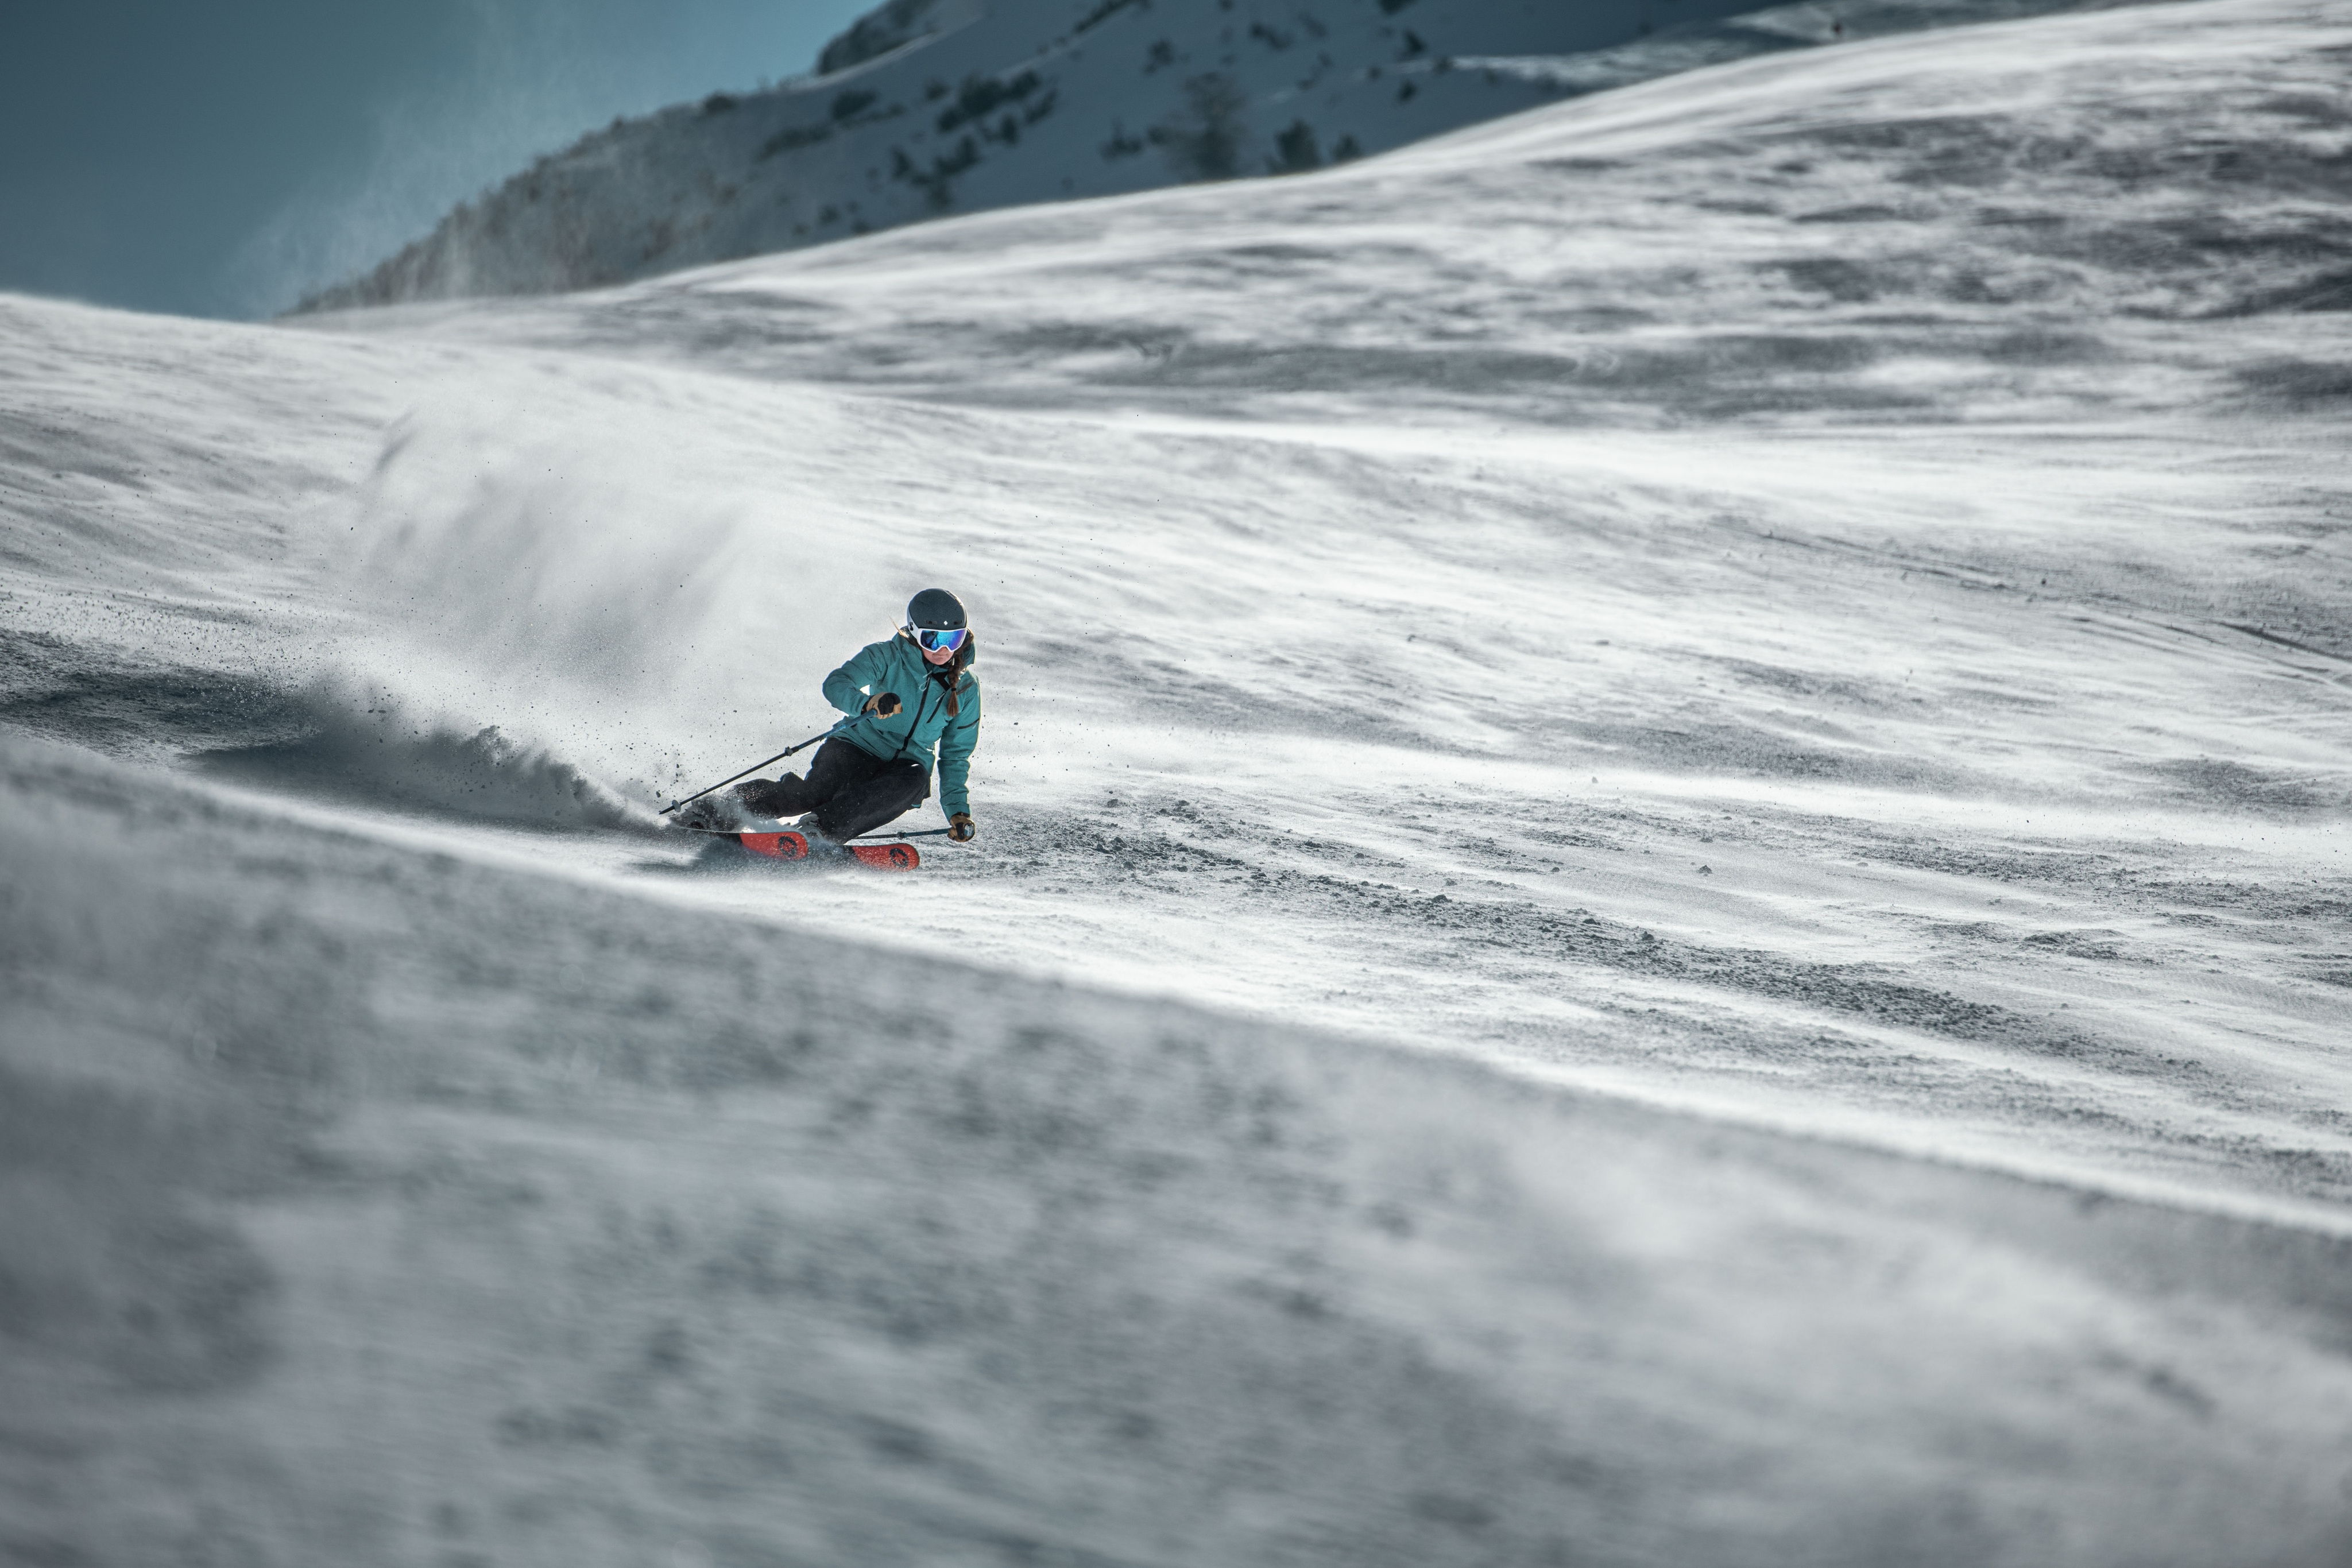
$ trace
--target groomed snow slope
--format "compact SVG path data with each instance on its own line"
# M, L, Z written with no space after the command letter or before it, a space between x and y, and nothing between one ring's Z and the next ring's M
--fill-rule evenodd
M2347 8L2225 0L2001 26L1704 72L1563 107L1328 175L978 217L589 297L238 328L0 300L5 618L0 1167L0 1543L31 1560L644 1563L2335 1563L2352 1546L2352 1249L2347 1221ZM989 710L974 789L983 837L908 878L714 873L655 827L648 804L819 728L818 676L932 580L974 606Z
M620 397L694 400L659 437L721 416L758 434L719 449L743 521L708 519L695 455L618 463L645 486L606 512L665 517L677 571L621 586L646 557L571 556L539 532L601 468L481 404L421 409L387 439L355 518L383 572L444 599L481 670L546 647L551 617L629 629L587 686L607 706L635 661L650 711L559 748L607 778L629 776L614 743L707 724L670 785L709 780L822 725L804 694L846 639L878 629L865 580L958 582L981 608L992 686L991 817L1020 864L976 870L993 911L971 937L989 956L1477 1048L1577 1082L1894 1132L1948 1152L2339 1201L2352 1149L2310 1107L2341 1098L2347 660L2343 351L2352 255L2336 12L2218 5L2016 24L1726 68L1528 116L1317 179L1008 213L572 299L354 315L349 328L572 356L581 392L639 362ZM1290 879L1210 926L1182 918L1210 877ZM807 405L810 381L918 393L924 402ZM527 613L501 566L519 548L554 557Z

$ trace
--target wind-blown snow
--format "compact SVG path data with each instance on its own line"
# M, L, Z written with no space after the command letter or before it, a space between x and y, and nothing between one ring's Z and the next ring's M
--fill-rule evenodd
M2275 0L2196 0L1756 60L1593 97L1322 175L971 217L583 297L365 312L257 329L1 299L6 1036L0 1312L10 1551L100 1559L908 1562L2331 1563L2351 1540L2347 1092L2347 392L2351 11ZM909 877L714 872L650 808L823 727L816 680L933 581L972 606L989 709L972 788L982 836Z

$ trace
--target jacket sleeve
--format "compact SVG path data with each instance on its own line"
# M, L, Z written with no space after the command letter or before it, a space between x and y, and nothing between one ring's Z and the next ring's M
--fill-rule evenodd
M882 657L888 644L877 643L865 647L825 677L822 684L822 694L829 703L843 713L855 716L862 711L866 696L865 688L880 681L885 674Z
M971 758L975 748L982 711L980 685L976 675L966 674L959 694L960 716L951 720L941 737L939 749L939 771L942 810L948 816L969 812L968 781Z

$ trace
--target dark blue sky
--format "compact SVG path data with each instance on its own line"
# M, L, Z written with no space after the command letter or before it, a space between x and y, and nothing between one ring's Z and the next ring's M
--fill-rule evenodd
M235 0L211 5L167 0L11 0L0 13L0 287L179 313L255 317L284 308L303 289L354 272L422 233L453 204L616 115L806 72L824 42L877 0Z

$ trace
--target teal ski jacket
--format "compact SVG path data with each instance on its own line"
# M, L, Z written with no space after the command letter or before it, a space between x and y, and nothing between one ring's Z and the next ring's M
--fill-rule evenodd
M904 633L867 645L824 678L821 688L826 700L853 718L836 727L832 734L884 760L919 759L929 772L935 747L942 810L950 816L969 812L968 781L970 758L975 747L982 707L979 683L969 668L977 640L968 640L964 653L945 671L929 666L912 640ZM899 712L887 717L862 712L868 695L894 692L901 703ZM950 714L950 680L955 711Z

